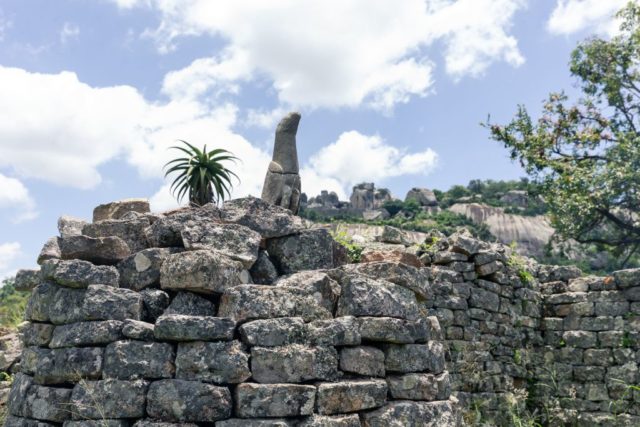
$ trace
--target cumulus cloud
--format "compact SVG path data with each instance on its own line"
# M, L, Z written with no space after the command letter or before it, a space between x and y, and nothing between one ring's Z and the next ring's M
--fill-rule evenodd
M151 7L161 12L160 26L145 33L157 41L160 51L165 52L175 49L180 37L206 34L222 38L227 43L223 53L212 58L201 58L165 81L165 91L174 92L178 90L186 95L229 88L234 80L265 79L270 82L282 105L298 107L357 107L363 105L388 112L397 104L429 94L433 83L433 60L425 51L437 40L445 44L446 70L455 77L481 75L492 62L501 60L518 67L524 60L513 37L508 34L513 14L524 6L524 0L364 0L309 1L281 0L266 2L259 0L229 0L213 2L206 0L113 0L120 8Z
M97 88L81 83L74 73L42 74L0 66L0 141L0 167L12 169L17 176L36 178L60 185L84 189L94 188L103 180L98 169L102 164L114 159L125 159L147 178L161 178L163 164L176 155L168 147L175 145L176 139L184 139L200 146L206 144L230 150L242 160L233 168L242 180L235 188L233 196L237 197L258 192L262 184L263 175L270 159L267 153L257 148L232 130L238 120L236 107L231 104L210 107L206 104L188 99L180 99L160 104L147 101L135 88L128 86ZM24 191L22 200L27 200Z
M364 181L382 182L387 178L410 174L418 174L425 175L433 171L438 161L437 153L429 148L417 153L410 153L386 143L379 135L368 136L355 131L349 131L341 134L335 142L321 149L309 159L309 161L301 171L303 189L308 195L315 196L322 189L338 192L338 196L345 197L351 186Z
M34 218L38 215L35 209L35 203L24 184L17 179L0 174L0 209L10 211L14 222L20 222L29 220Z
M590 30L603 35L613 35L618 31L619 23L615 16L616 12L625 6L629 0L558 0L556 5L547 23L547 28L550 33L561 35L568 35L585 30Z
M12 267L13 262L22 254L21 246L19 242L9 242L0 244L0 279L13 275L16 271Z

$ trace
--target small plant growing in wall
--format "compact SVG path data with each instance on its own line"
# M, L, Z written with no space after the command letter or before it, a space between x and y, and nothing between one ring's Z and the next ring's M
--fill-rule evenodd
M352 263L360 263L362 254L364 248L356 243L344 232L335 231L331 233L331 234L335 241L346 249L348 257Z
M515 271L521 281L526 285L533 283L535 277L528 271L526 262L524 258L519 255L515 252L516 246L514 241L510 246L513 252L507 260L507 265Z
M208 151L206 145L201 150L186 141L179 140L184 146L175 146L170 148L181 151L187 157L180 157L165 163L165 177L173 174L177 174L170 188L179 203L187 196L191 205L196 206L202 206L208 203L217 203L223 201L230 193L233 186L231 181L232 177L238 179L237 175L225 166L224 162L238 160L232 153L223 149L216 149Z

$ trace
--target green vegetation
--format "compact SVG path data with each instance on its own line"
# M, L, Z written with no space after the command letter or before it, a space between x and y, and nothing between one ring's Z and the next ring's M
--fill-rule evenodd
M332 232L331 234L335 241L346 249L348 257L352 263L356 263L360 262L362 254L364 248L356 243L344 232Z
M572 104L564 92L550 94L537 120L533 119L524 106L520 106L513 120L505 125L486 123L493 139L503 144L538 185L548 207L553 227L566 239L572 239L580 243L596 245L599 250L607 250L620 260L619 267L637 264L640 247L640 229L637 218L640 207L640 135L640 84L640 5L630 2L618 15L621 21L620 34L610 39L591 38L578 45L571 55L570 70L582 92L581 97Z
M230 193L232 186L231 177L238 179L237 175L221 163L238 159L229 152L222 149L207 150L206 146L201 150L185 141L180 141L187 147L175 146L170 148L182 151L187 157L177 158L168 162L165 166L166 170L165 177L174 173L178 173L171 186L171 191L180 203L186 194L191 205L200 206L213 202L217 203L224 200Z
M527 285L533 283L535 279L532 273L528 270L526 262L524 258L519 255L515 252L515 246L516 245L512 244L513 253L509 257L507 260L507 266L514 270L522 282L523 284Z
M3 280L0 290L0 330L7 329L11 330L14 329L23 321L26 304L30 293L28 292L24 292L16 291L13 282L13 278Z

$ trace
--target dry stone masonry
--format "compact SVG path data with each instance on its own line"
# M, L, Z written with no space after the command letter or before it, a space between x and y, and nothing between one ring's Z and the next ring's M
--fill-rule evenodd
M253 198L228 201L221 210L212 205L152 214L145 203L131 199L97 207L92 224L64 216L59 222L60 236L49 240L39 258L40 270L19 272L17 286L32 291L21 333L24 348L8 399L6 426L135 427L183 425L250 426L457 426L460 421L446 362L446 348L438 319L427 312L432 293L427 270L392 261L345 265L345 253L325 229L312 228L285 208Z

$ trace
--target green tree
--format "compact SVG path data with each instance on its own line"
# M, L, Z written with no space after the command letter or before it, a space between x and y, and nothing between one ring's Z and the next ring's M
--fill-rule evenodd
M226 167L222 162L238 160L231 153L223 149L207 150L206 146L201 150L185 141L179 140L185 145L170 147L184 153L188 156L177 158L166 163L165 167L166 171L165 176L176 173L177 175L171 186L171 190L180 203L186 194L191 205L200 206L213 202L217 203L224 200L230 193L232 186L231 177L238 179L237 175Z
M510 151L512 159L519 161L529 175L541 185L540 191L548 205L553 225L563 237L609 249L621 259L623 266L640 248L640 224L638 215L640 204L640 139L638 132L640 120L640 8L636 3L629 3L618 15L622 22L619 35L610 39L592 38L578 45L571 55L570 72L578 81L582 96L572 104L565 93L552 93L544 104L540 117L534 121L523 105L519 107L514 119L505 126L487 123L493 139L504 144Z

